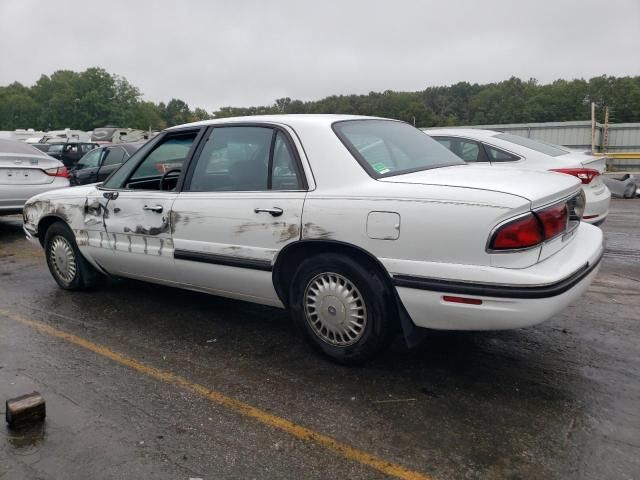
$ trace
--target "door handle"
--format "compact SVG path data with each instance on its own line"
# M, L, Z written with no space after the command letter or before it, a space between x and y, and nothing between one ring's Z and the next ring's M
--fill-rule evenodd
M256 208L254 209L254 213L258 214L259 213L268 213L275 217L282 215L283 211L282 209L277 207L272 207L274 208Z
M157 213L162 213L163 211L163 207L162 205L158 205L152 206L145 205L143 208L143 210L147 211L151 211Z

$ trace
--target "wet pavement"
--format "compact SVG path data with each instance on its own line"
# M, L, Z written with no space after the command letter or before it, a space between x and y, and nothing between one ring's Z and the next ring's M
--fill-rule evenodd
M347 458L310 437L301 439L181 386L119 363L112 358L24 323L39 322L130 358L153 369L175 375L354 448L435 479L484 478L640 479L640 200L613 200L610 216L604 226L608 248L601 271L586 295L563 313L538 327L504 332L464 333L433 333L420 347L408 352L399 342L372 364L359 368L340 367L315 355L296 334L285 311L127 280L119 280L95 292L75 293L60 290L49 275L41 251L23 238L19 217L0 217L0 411L7 398L37 390L47 399L47 419L43 426L13 432L0 424L0 479L223 478L385 478L357 455Z

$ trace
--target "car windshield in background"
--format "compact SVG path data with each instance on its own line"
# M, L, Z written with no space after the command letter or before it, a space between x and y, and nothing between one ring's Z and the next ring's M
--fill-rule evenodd
M568 151L563 149L559 146L538 141L512 134L503 133L494 136L498 138L539 152L554 157L571 153Z
M422 170L446 166L464 164L463 161L437 142L419 130L403 122L384 120L347 120L334 123L333 128L336 134L367 172L374 178L397 175Z

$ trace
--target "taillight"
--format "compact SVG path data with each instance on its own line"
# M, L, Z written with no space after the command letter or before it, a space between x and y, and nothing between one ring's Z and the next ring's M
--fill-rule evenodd
M567 202L562 203L537 211L503 225L495 231L489 243L489 249L496 251L514 250L532 247L551 239L564 232L568 229L569 213Z
M543 227L545 240L548 240L567 230L568 214L568 209L566 204L562 203L537 212L535 212Z
M533 213L531 213L523 217L508 223L499 228L492 236L489 246L490 250L508 250L526 248L537 245L543 241L543 235L540 223Z
M67 168L63 166L64 167L58 167L54 168L46 169L44 171L47 175L55 177L61 177L68 178L68 172Z
M563 168L561 169L552 169L551 171L562 173L574 176L581 180L582 184L588 184L595 178L601 174L597 170L585 168Z

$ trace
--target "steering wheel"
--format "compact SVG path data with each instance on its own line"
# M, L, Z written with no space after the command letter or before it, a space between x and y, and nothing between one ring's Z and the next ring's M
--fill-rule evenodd
M163 174L159 180L159 190L164 190L164 184L169 174L173 172L181 172L181 168L177 167L178 168L173 168L168 170Z

